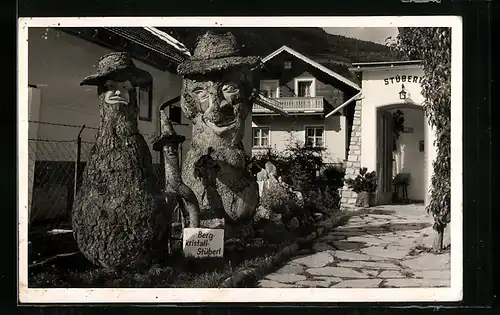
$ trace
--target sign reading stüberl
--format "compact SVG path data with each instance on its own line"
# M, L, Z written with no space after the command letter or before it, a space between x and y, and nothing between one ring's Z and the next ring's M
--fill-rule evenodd
M198 258L213 257L223 257L224 239L224 229L191 228L185 228L183 231L183 247L184 255L186 256Z

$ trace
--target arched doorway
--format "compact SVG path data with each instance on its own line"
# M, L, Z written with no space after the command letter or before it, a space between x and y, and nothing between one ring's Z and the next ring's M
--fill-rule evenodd
M377 108L376 165L377 178L378 182L376 196L377 204L391 204L402 199L415 202L424 202L426 193L426 154L425 149L426 123L422 106L410 103L400 103L382 106ZM402 190L396 192L393 180L396 176L400 179L407 179L409 183L406 198L403 198ZM401 118L405 120L401 126Z

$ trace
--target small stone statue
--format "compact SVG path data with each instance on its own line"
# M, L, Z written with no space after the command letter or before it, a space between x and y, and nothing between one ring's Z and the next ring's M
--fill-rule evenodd
M154 175L152 167L152 159L148 145L138 129L138 110L135 86L153 80L148 72L137 68L127 53L115 52L103 56L99 61L96 73L85 78L80 85L97 86L100 103L100 122L91 154L83 173L82 184L75 201L72 214L72 223L74 236L79 248L88 260L97 265L111 269L134 268L146 268L162 260L168 253L168 243L171 220L171 210L166 205L163 199L154 197L158 194L154 188Z
M265 168L269 175L272 176L276 178L277 176L277 168L272 162L268 161L265 164Z
M231 33L219 34L209 32L200 38L195 49L193 56L178 67L178 73L184 77L181 95L181 107L186 117L193 122L191 146L186 156L182 171L183 180L197 194L200 205L205 205L203 200L207 186L215 184L198 180L195 169L207 154L218 164L216 175L215 188L222 203L226 224L239 224L251 221L258 204L258 187L256 181L247 169L246 164L247 157L242 143L245 121L252 108L252 97L251 68L259 63L259 57L243 57L239 56L235 38ZM220 207L218 198L208 198L208 208L214 210Z
M178 149L181 144L185 141L185 137L177 134L165 112L161 110L160 116L162 135L153 141L153 150L163 152L163 156L165 173L165 183L166 201L172 208L177 204L183 216L187 212L189 216L189 227L194 228L199 228L199 205L196 196L190 188L182 181L179 162ZM185 223L184 217L181 222Z
M257 176L257 181L259 189L259 196L262 198L265 189L270 187L271 183L274 184L278 181L276 177L277 177L277 168L272 162L268 161L265 164L265 168L260 170Z

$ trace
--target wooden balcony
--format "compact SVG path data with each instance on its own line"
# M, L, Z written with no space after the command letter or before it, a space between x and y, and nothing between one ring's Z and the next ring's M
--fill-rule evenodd
M323 97L283 97L279 98L272 98L280 104L279 108L288 113L302 113L306 114L311 113L315 113L320 114L324 112L324 101ZM270 114L274 114L272 111L256 104L253 104L252 114L261 114L265 115Z

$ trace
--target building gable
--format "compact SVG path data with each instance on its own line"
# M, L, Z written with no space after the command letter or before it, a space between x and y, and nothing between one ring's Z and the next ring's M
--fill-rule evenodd
M325 112L327 113L331 111L342 104L357 91L345 85L336 78L313 66L309 63L286 51L282 51L281 53L266 61L260 68L254 69L254 85L262 88L261 82L271 83L279 86L278 91L279 95L272 95L272 97L294 97L298 96L298 82L306 81L309 79L313 79L314 92L313 96L324 98L325 104Z
M267 56L262 59L264 68L272 59L280 61L287 61L292 63L292 69L294 63L298 61L305 63L310 70L308 71L316 73L317 76L324 76L330 78L325 80L333 85L338 87L343 90L350 90L354 92L360 91L358 84L315 61L290 48L286 46L284 46Z

